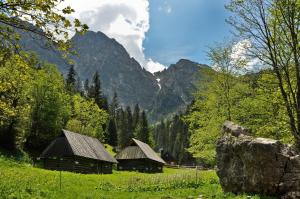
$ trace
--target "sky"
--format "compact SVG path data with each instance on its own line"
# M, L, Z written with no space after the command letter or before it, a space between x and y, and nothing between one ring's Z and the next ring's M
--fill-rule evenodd
M163 69L176 62L180 59L189 59L196 62L204 64L209 64L206 54L208 46L212 46L215 42L220 42L230 38L230 26L224 21L230 14L225 10L224 5L230 0L66 0L62 6L69 5L76 10L72 17L78 18L89 26L91 31L100 31L112 38L114 38L125 47L129 54L137 60L142 66L152 73Z

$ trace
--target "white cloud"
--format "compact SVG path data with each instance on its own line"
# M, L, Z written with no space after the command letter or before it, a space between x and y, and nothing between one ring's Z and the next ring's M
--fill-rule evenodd
M246 67L245 69L249 71L254 71L258 70L262 68L261 62L256 58L252 58L250 57L248 52L251 47L251 43L249 40L245 39L236 43L233 47L232 50L231 58L237 62L241 61L245 61L246 63Z
M232 51L231 58L235 60L242 59L246 59L246 57L247 49L251 47L251 44L249 40L243 40L238 42L233 46Z
M152 73L164 70L166 67L158 62L154 62L152 59L148 59L147 62L146 67L148 70L148 71Z
M150 29L149 20L149 0L78 0L74 1L68 0L63 3L64 6L69 5L76 10L73 16L74 17L78 18L89 26L91 31L101 31L110 37L114 38L125 47L129 54L137 60L143 67L152 72L165 68L165 66L146 58L144 54L143 44L146 32ZM169 11L171 13L171 7Z

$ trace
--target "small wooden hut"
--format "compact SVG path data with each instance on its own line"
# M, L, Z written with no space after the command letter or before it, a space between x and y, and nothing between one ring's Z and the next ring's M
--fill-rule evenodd
M165 164L165 161L159 157L159 155L147 144L135 139L132 139L131 145L127 147L118 153L115 157L119 163L118 164L117 166L118 170L140 171L141 172L162 172L163 165Z
M41 155L41 158L43 161L44 168L52 170L59 170L75 172L82 173L112 173L112 165L117 162L115 158L110 155L103 146L98 139L65 130L62 130L61 136L52 141L50 145L45 149Z

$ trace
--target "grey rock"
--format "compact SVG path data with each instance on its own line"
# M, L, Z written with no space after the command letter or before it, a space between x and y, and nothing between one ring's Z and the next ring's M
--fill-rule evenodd
M197 92L196 91L200 81L206 74L203 70L208 68L208 66L204 65L184 59L181 59L175 64L170 65L168 69L154 74L156 78L160 80L159 82L161 86L154 99L151 110L149 111L151 116L158 118L158 120L165 119L171 113L176 113L185 111L187 105L193 101L194 97L193 93Z
M241 135L250 135L250 130L249 130L230 121L225 121L223 125L223 130L222 128L223 135L224 133L228 133L232 134L232 135L237 137Z
M249 135L249 131L242 127L226 121L223 127L223 136L218 140L217 147L217 173L220 179L221 186L225 192L242 193L251 193L275 196L282 196L282 198L298 198L298 194L300 191L300 157L292 146L284 144L277 140L262 138L255 138Z

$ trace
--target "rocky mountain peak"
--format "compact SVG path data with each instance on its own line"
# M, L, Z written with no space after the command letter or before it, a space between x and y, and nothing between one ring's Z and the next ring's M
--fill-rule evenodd
M123 46L114 39L107 36L101 32L88 31L85 35L75 34L72 40L74 49L78 55L71 58L74 60L74 67L81 81L85 81L87 79L91 80L95 72L99 71L103 92L110 100L116 91L121 105L133 107L135 104L139 104L141 108L147 111L152 122L157 121L179 111L184 110L187 105L191 102L193 98L192 93L196 90L196 85L201 77L199 70L204 66L186 59L180 59L177 63L172 65L166 70L153 74L142 68L140 64L133 58L129 54ZM40 44L35 44L35 40L23 33L22 45L27 50L36 52L40 59L57 65L61 72L66 75L70 67L66 61L62 57L57 50L44 49ZM40 37L37 41L42 42Z
M187 59L180 59L176 64L177 66L192 65L197 64L197 63Z

